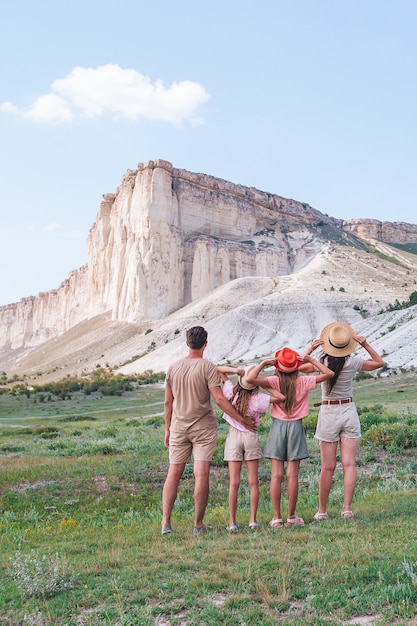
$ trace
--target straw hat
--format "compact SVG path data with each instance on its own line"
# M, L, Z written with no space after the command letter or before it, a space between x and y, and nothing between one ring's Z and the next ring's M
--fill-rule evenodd
M285 347L275 353L276 363L276 369L282 372L286 373L290 373L296 371L302 364L299 353L295 351L288 347Z
M246 378L249 373L254 369L255 369L255 366L251 366L247 368L246 367L244 376L238 378L238 382L241 387L245 390L249 391L254 389L258 386L247 382Z
M321 347L326 354L333 356L346 356L352 353L357 348L357 342L352 338L356 333L350 325L344 322L333 322L324 327L321 333L320 338L324 343Z

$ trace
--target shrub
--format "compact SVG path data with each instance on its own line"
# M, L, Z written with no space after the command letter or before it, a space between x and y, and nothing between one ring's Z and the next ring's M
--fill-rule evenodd
M58 554L52 555L45 555L40 556L34 551L27 555L23 555L19 550L12 561L13 571L13 576L20 590L26 595L45 598L54 596L60 592L73 587L73 580L65 575L63 571L63 565Z
M146 426L150 426L154 428L157 428L164 425L165 421L163 416L152 416L154 417L147 418L144 422L136 420L131 423L131 425L136 426L140 426L144 425Z
M362 371L358 371L355 377L356 382L357 381L359 381L373 378L372 374L368 373L370 372Z
M59 436L60 435L59 431L56 427L50 426L42 426L44 425L37 427L33 430L33 434L41 436L43 438L54 438Z
M394 447L403 449L406 448L412 448L417 446L417 424L406 424L403 422L390 423L373 424L364 434L361 441L364 444L371 443L386 449Z
M5 444L0 446L0 453L6 453L4 454L11 453L17 453L21 452L26 448L22 445L16 444L11 443L9 444Z
M224 448L226 437L227 436L223 434L219 434L217 439L216 446L211 464L215 467L223 467L227 466L227 462L224 461Z
M360 418L361 430L363 435L370 427L376 425L383 423L383 419L381 415L373 412L370 412L361 414Z
M100 454L105 455L110 455L119 454L122 450L119 449L114 445L107 443L96 443L90 448L85 452L88 454L96 455Z
M68 422L89 421L96 421L97 419L98 418L92 416L76 415L71 416L70 414L70 416L66 416L59 419L60 422Z
M303 419L303 425L307 436L314 436L316 429L318 418L318 411L312 411L304 418Z
M382 309L379 313L382 313L386 311L392 311L404 309L414 305L417 304L417 292L413 291L410 295L408 301L406 301L400 302L397 298L394 303L395 304L389 304L386 309Z
M260 419L260 423L258 427L258 434L261 435L269 432L269 431L271 424L271 417L269 411L266 414L262 415Z

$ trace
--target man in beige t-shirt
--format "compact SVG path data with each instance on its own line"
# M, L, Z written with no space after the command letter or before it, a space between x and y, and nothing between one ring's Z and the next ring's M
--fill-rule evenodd
M251 430L256 429L250 417L242 417L228 400L223 396L220 377L215 364L202 357L207 344L207 332L203 327L195 326L187 331L186 339L189 350L188 356L174 363L168 370L166 377L164 408L165 428L165 446L169 448L169 468L162 494L162 534L172 533L171 515L175 501L179 482L188 461L194 456L194 476L195 480L194 497L195 512L194 533L198 534L212 529L202 522L208 501L210 464L215 449L217 437L217 421L211 402L211 397L222 410Z

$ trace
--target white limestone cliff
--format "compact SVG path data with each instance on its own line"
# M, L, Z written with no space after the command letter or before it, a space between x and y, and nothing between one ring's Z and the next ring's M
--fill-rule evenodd
M362 238L368 239L372 239L389 243L402 244L413 243L417 243L417 225L400 222L383 222L373 219L352 219L343 221L342 226L344 230L352 233Z
M352 220L345 222L324 215L306 204L209 176L175 168L168 161L158 160L139 164L137 170L128 170L115 194L105 194L88 238L88 263L74 272L56 289L0 308L0 361L11 351L27 350L59 337L78 326L101 315L113 322L133 324L160 320L233 280L248 277L274 278L294 274L307 265L323 247L323 241L335 239L356 244L358 237L403 242L417 240L417 226L380 223L375 220Z
M232 279L247 276L272 276L286 274L303 265L320 248L317 239L307 228L325 218L319 212L299 203L201 174L195 174L174 168L166 160L139 164L137 170L127 172L115 194L105 194L96 219L88 235L88 265L74 271L57 289L0 308L0 351L35 346L66 331L85 320L109 312L113 321L136 322L145 319L159 319Z

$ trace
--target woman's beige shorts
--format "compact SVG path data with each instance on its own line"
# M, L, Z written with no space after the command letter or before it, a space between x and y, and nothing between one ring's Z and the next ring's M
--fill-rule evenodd
M315 437L321 441L334 443L340 441L341 437L348 438L357 439L361 437L361 430L360 423L355 403L351 402L346 404L328 405L321 405L319 413Z

